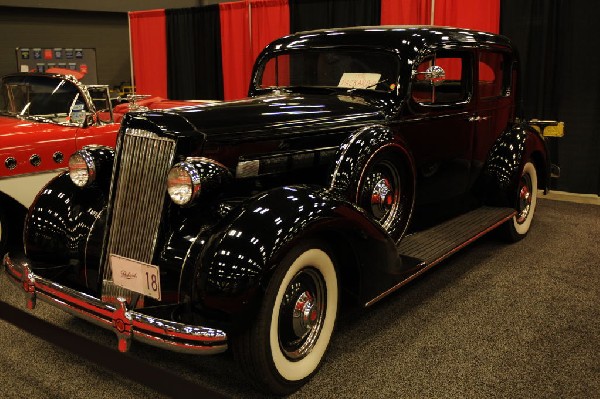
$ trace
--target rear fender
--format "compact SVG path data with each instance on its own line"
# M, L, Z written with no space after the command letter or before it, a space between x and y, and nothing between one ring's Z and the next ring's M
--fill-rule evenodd
M489 205L504 206L514 206L516 189L524 164L530 160L534 162L540 178L538 188L547 189L550 170L547 160L547 151L546 144L542 136L528 125L519 124L514 126L500 136L492 148L480 180L480 185L484 198L484 202Z

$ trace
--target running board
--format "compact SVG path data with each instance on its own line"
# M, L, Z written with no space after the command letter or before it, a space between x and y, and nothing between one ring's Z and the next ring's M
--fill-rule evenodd
M408 263L411 270L416 270L396 285L368 302L364 306L369 306L411 281L418 276L448 257L512 218L517 212L512 208L488 207L481 207L424 231L409 235L403 238L398 247L398 252L402 259L404 264Z

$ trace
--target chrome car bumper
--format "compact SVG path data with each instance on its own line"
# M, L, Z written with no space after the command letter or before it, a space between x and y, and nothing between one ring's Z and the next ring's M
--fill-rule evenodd
M107 329L113 329L117 335L118 341L118 349L122 352L127 352L133 339L155 346L177 352L200 354L211 354L223 352L227 349L227 335L222 331L206 327L185 324L168 320L160 319L132 310L127 309L125 301L121 299L118 305L103 302L99 299L45 279L32 273L26 258L11 258L7 253L3 260L3 264L10 281L22 288L26 296L26 304L29 309L34 309L37 298L70 313Z

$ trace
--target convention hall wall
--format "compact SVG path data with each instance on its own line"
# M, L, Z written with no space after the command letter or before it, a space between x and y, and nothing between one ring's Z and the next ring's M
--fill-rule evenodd
M162 8L191 7L215 4L218 0L129 0L125 2L116 0L104 0L100 2L85 2L73 0L57 0L50 2L43 2L32 0L4 0L0 6L0 75L16 72L17 65L15 48L19 47L32 48L38 47L45 48L96 48L98 83L114 86L131 80L129 58L128 11Z
M222 0L142 0L87 2L59 0L40 8L38 0L5 0L0 8L0 75L13 72L17 69L15 47L96 47L98 82L113 86L130 81L128 16L126 12L163 8L167 29L166 42L171 44L164 49L165 66L165 96L173 98L238 98L246 93L253 56L240 60L238 35L229 41L218 36L218 26L226 21L232 28L221 31L234 32L233 27L246 36L249 27L260 26L260 32L253 32L254 38L265 33L265 24L240 25L237 21L248 22L243 9L239 11L241 18L222 19L227 7ZM594 17L600 10L600 3L581 0L564 1L530 0L489 0L485 2L468 2L456 0L437 0L436 5L436 24L473 27L462 20L471 13L482 14L481 5L500 4L500 33L510 36L521 51L524 80L523 94L526 116L559 119L566 122L566 137L550 142L551 152L563 171L561 178L552 185L554 189L576 193L600 194L600 115L600 91L588 89L600 87L600 77L593 73L600 56L600 41L594 40ZM264 4L289 4L289 16L278 19L287 24L282 30L283 34L301 29L332 25L341 16L361 24L376 24L380 12L380 23L428 23L430 0L415 0L411 2L351 0L272 0ZM341 4L346 12L350 5L359 9L363 3L370 6L381 5L374 13L357 12L351 15L337 11ZM394 7L403 8L409 6L415 9L416 22L397 18L404 9L393 11ZM207 69L201 76L212 76L213 85L192 84L199 74L190 72ZM213 20L212 29L205 23L194 23L188 32L178 19ZM205 41L190 40L190 32L204 32ZM250 43L248 54L256 55L255 43ZM466 8L471 12L457 11L467 3L477 5ZM252 19L261 17L253 8ZM368 13L376 19L363 20ZM150 57L149 64L156 64L156 58ZM211 55L213 62L208 62L205 54ZM142 84L144 80L136 78L136 84ZM438 12L441 5L446 5L443 12ZM220 12L214 10L219 2Z
M128 29L127 14L114 12L98 12L74 10L63 10L24 8L2 8L0 14L0 75L16 72L17 65L15 48L19 47L32 48L53 48L57 47L68 48L96 48L98 83L116 85L123 81L130 81Z

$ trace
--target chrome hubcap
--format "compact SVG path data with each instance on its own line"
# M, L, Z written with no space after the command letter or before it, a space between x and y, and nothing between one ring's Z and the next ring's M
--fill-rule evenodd
M369 212L383 227L387 229L391 226L395 219L400 206L400 177L395 167L388 161L383 161L372 169L366 178L361 190L359 198L359 205Z
M291 281L287 288L282 301L279 313L279 339L282 352L289 358L293 360L301 359L311 352L318 339L325 317L325 297L326 291L325 284L321 275L316 269L308 268L299 272Z
M532 194L532 188L531 177L526 173L521 179L519 194L519 206L517 218L517 223L521 224L525 222L529 214L533 197Z
M317 318L317 310L312 295L309 291L305 291L299 297L296 302L293 314L293 321L292 321L294 333L299 337L305 337L310 331L312 329Z
M393 204L393 193L391 185L389 181L385 178L380 178L375 184L372 191L371 198L371 210L374 216L379 219L389 212Z

